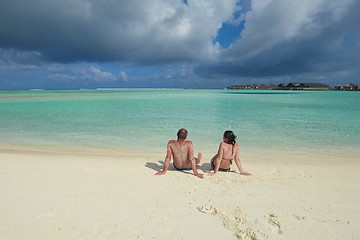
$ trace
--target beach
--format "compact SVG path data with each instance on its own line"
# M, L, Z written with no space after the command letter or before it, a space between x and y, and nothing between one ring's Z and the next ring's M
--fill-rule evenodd
M248 0L214 1L138 1L92 0L48 1L2 0L0 7L0 240L312 240L360 240L360 27L360 0L274 1Z
M360 152L359 123L360 114L358 94L342 92L270 91L190 90L178 89L124 89L118 90L0 91L0 239L35 240L62 239L196 239L358 239L360 190L359 161ZM198 167L205 179L198 179L189 171L175 171L173 167L163 176L154 176L164 163L167 141L174 139L179 128L186 128L189 134L187 139L194 143L195 153L202 152L203 158ZM254 174L249 177L238 174L234 163L231 172L209 176L210 160L216 152L225 130L233 130L240 147L240 156L244 170Z
M359 164L358 160L342 162L308 159L309 161L267 162L260 159L242 160L243 167L254 175L249 177L238 174L232 165L233 172L208 176L210 154L204 154L203 161L198 167L200 171L205 173L204 179L198 179L189 171L175 171L172 166L165 176L153 175L162 168L164 155L160 154L128 153L111 155L103 154L54 153L49 151L2 148L0 152L0 187L1 191L0 208L0 239L7 239L155 239L360 239L359 227L360 178L358 174Z

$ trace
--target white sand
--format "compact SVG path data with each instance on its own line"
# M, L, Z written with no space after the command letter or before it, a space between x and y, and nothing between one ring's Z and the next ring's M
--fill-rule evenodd
M251 161L243 161L244 169L254 174L250 178L233 173L220 173L216 176L207 176L202 180L195 177L190 173L169 170L165 176L155 176L155 171L161 168L162 155L123 155L115 157L94 155L82 156L45 153L40 154L17 151L8 152L1 150L0 155L0 239L35 240L63 239L205 239L360 239L360 186L359 163L356 159L345 164L335 163L295 163ZM199 167L205 171L209 164L205 163ZM204 160L212 157L204 155Z

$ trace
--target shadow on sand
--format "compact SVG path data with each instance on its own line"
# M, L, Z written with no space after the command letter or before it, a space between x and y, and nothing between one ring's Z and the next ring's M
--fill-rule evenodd
M158 161L157 163L155 162L148 162L144 165L147 167L151 169L152 169L157 172L162 170L165 163L164 161ZM211 165L209 164L211 163L202 163L201 165L197 165L197 169L202 171L202 172L206 173L210 172ZM168 171L178 171L174 168L173 164L170 164ZM183 171L179 171L187 174L192 174L192 170L187 170Z

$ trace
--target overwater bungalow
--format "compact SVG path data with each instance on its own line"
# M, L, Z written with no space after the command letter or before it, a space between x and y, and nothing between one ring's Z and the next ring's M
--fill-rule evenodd
M315 91L324 90L328 90L330 89L328 85L319 83L290 83L286 84L279 84L277 87L277 89L282 90L317 90Z
M356 85L356 84L349 83L347 84L343 84L337 85L335 86L335 90L348 91L359 91L360 89L360 84Z

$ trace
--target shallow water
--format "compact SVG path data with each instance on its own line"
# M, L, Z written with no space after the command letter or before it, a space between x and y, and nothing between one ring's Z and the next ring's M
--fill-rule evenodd
M182 127L187 128L189 132L188 138L194 142L195 151L201 151L209 155L215 153L225 130L233 130L242 149L242 156L249 158L279 158L302 159L313 158L356 159L360 154L360 123L360 92L339 92L333 91L317 92L295 91L266 91L220 90L146 89L124 89L120 90L39 91L0 91L0 145L48 147L53 148L87 148L118 151L160 153L165 153L167 140L176 138L176 131Z

